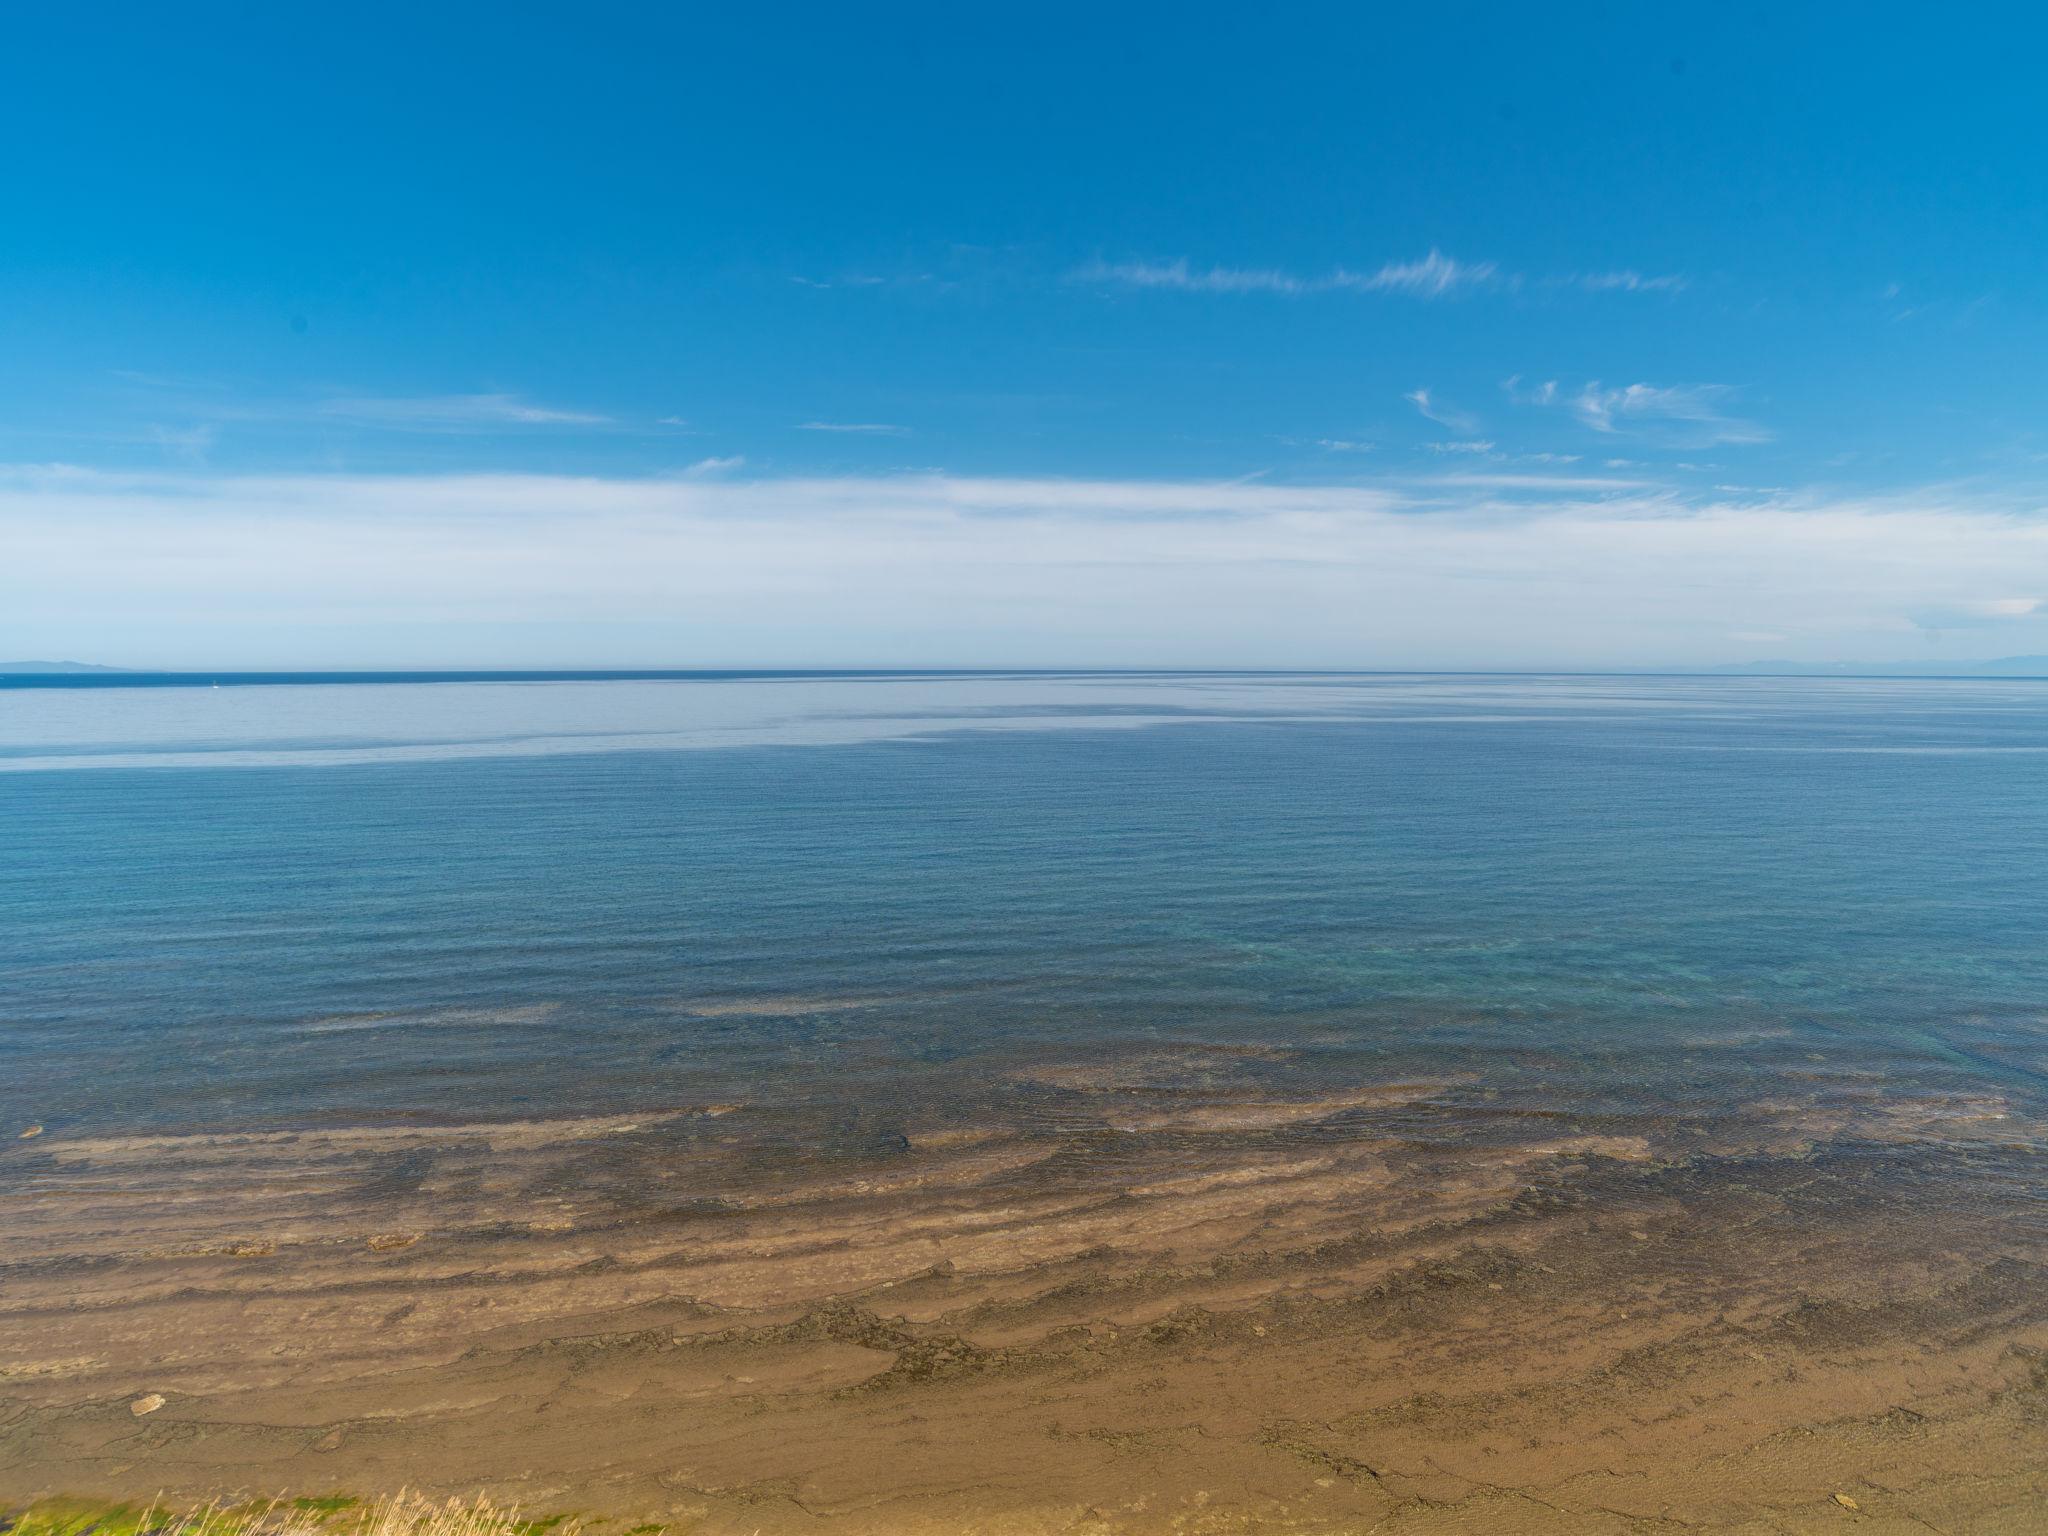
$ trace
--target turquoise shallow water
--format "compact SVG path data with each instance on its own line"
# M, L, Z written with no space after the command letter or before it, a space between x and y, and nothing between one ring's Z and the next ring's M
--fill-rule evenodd
M1053 1114L1031 1071L1160 1059L1157 1092L1215 1089L1273 1094L1403 1078L1439 1084L1397 1128L1416 1137L1483 1136L1494 1121L1542 1116L1587 1129L1690 1126L1703 1138L1773 1113L1887 1115L1995 1140L1999 1115L2038 1115L2048 1093L2048 685L2028 682L1393 677L1018 676L0 690L0 1070L6 1119L77 1130L262 1126L579 1113L729 1100L764 1106L790 1141L818 1152L887 1150L907 1122Z

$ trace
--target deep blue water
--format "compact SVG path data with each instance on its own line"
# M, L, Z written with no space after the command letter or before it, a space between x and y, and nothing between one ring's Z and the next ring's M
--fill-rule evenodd
M795 1137L885 1136L894 1115L1031 1111L997 1086L1019 1060L1094 1061L1171 1042L1276 1047L1255 1069L1283 1086L1416 1076L1454 1085L1414 1113L1416 1134L1466 1134L1492 1115L1551 1114L1575 1124L1726 1123L1769 1103L2005 1101L2039 1110L2048 1073L2048 683L1960 681L1140 676L710 680L23 690L0 696L0 1090L6 1119L82 1129L548 1114L733 1099L784 1106Z

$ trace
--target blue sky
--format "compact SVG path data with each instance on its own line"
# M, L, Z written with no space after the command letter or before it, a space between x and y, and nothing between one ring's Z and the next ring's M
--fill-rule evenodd
M2048 449L2048 157L2036 76L2045 26L2025 11L1832 6L1321 7L675 8L48 6L14 16L0 71L0 192L0 539L0 651L148 664L1120 663L1657 665L2048 652L2048 572L2036 516Z

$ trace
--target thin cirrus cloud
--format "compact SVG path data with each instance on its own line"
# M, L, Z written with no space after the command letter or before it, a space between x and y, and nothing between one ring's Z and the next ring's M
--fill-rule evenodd
M730 473L744 467L748 460L742 455L705 457L690 464L682 473L686 476L694 478Z
M796 424L799 431L860 435L891 436L910 436L910 429L904 426L888 423L860 422L833 422L814 420Z
M1441 298L1462 290L1490 286L1501 280L1497 263L1460 261L1434 249L1411 261L1390 261L1368 272L1338 267L1325 274L1305 276L1274 268L1197 267L1183 257L1168 261L1136 260L1119 263L1092 262L1071 273L1073 281L1133 288L1204 293L1269 293L1289 296L1332 291L1403 294L1423 298Z
M1273 267L1196 266L1186 258L1087 263L1070 274L1072 281L1131 288L1219 294L1266 293L1293 296L1339 291L1400 294L1432 300L1471 290L1522 287L1523 279L1491 261L1461 261L1433 248L1426 255L1410 261L1389 261L1369 271L1339 266L1323 274L1305 275ZM1678 293L1690 285L1681 274L1647 274L1631 269L1614 269L1541 279L1542 287L1575 289L1588 293Z
M320 402L317 412L324 417L390 428L426 431L475 430L505 427L607 425L611 419L599 414L537 405L509 392L403 397L338 397Z
M1214 293L1241 293L1262 292L1292 295L1310 291L1310 284L1300 277L1275 269L1248 269L1214 266L1204 269L1194 268L1184 257L1170 261L1135 261L1113 264L1096 261L1072 274L1076 282L1109 284L1135 288Z
M887 285L890 280L882 276L856 273L836 278L821 279L800 275L792 275L789 280L798 286L819 290L828 290L840 287L867 288Z
M1491 285L1499 278L1495 262L1460 262L1432 249L1424 258L1408 262L1390 262L1369 273L1353 273L1340 269L1330 278L1330 286L1364 292L1396 292L1431 298L1444 296L1463 288Z
M217 437L217 429L212 423L203 423L192 427L174 428L153 423L149 430L149 437L169 458L196 465L204 462Z
M1427 420L1461 434L1470 434L1476 431L1478 426L1476 418L1437 399L1432 390L1426 387L1418 387L1403 396Z
M1933 631L2003 627L2039 616L2048 605L2039 597L1993 597L1976 599L1920 609L1912 615L1914 623L1923 630Z
M175 658L210 665L259 654L306 664L364 656L413 665L487 650L506 664L544 663L569 625L631 641L649 659L811 664L826 656L892 656L912 664L1117 663L1485 666L1533 656L1555 665L1713 664L1727 659L1731 633L1778 636L1797 659L1888 660L1906 637L1965 646L1993 626L2004 650L2048 647L2048 515L2025 501L1938 487L1874 500L1802 491L1743 496L1593 475L1449 474L1330 485L909 475L772 479L654 477L127 474L41 467L0 471L0 654L79 654L116 663Z
M1646 275L1637 271L1624 269L1615 271L1582 273L1565 280L1567 284L1587 292L1670 293L1681 292L1689 286L1689 279L1679 274Z
M1568 399L1570 408L1582 423L1600 433L1615 434L1633 431L1659 437L1670 443L1696 447L1761 443L1770 440L1773 434L1761 424L1727 414L1723 407L1736 393L1728 386L1712 384L1656 385L1641 382L1609 389L1593 380ZM1547 385L1544 403L1554 403L1560 396L1554 385Z
M1518 374L1503 381L1502 390L1516 405L1566 408L1586 427L1607 436L1635 436L1651 446L1694 448L1762 443L1775 436L1767 426L1728 412L1738 393L1729 385L1702 383L1660 385L1642 382L1613 387L1591 380L1573 389L1554 378L1527 385Z

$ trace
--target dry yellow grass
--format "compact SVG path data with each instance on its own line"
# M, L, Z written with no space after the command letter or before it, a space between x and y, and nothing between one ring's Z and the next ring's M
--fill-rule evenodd
M41 1500L13 1518L9 1536L579 1536L581 1524L573 1518L524 1519L516 1508L503 1510L485 1498L436 1500L408 1490L364 1503L344 1497L278 1499L233 1505L217 1503L182 1512L164 1504L118 1505L75 1499Z

